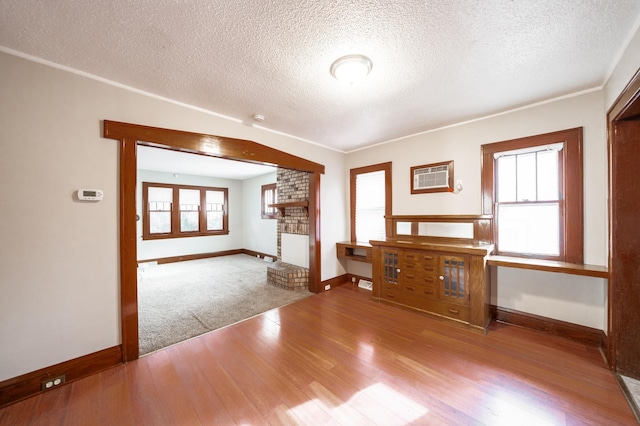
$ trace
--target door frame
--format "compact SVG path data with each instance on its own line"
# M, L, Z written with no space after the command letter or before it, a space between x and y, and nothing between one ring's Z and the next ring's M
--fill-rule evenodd
M303 171L310 173L309 187L309 290L316 293L322 291L320 283L320 174L325 173L323 165L247 140L238 139L104 120L103 125L103 137L120 141L119 165L120 173L119 177L120 275L121 328L122 338L122 361L127 362L139 358L137 282L137 249L136 222L137 146L141 145L226 159L242 161Z
M615 167L613 160L616 147L616 134L615 129L617 122L632 119L640 119L640 68L618 97L607 113L608 185L609 198L608 209L609 222L608 227L609 250L608 267L609 272L608 285L608 316L606 357L611 370L617 371L617 358L619 327L617 316L620 310L620 300L615 296L618 286L615 268L613 268L613 256L616 250L616 242L613 238L613 230L616 225L616 213L613 208L613 201L617 193L614 177Z

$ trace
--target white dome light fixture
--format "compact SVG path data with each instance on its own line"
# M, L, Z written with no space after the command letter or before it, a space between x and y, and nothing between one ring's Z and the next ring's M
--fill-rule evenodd
M362 55L355 54L342 57L333 62L330 69L332 76L342 83L352 85L364 79L370 72L372 68L372 63L370 59Z

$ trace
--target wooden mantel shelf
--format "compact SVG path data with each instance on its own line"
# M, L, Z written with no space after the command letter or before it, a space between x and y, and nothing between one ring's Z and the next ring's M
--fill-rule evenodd
M309 201L295 201L293 202L289 202L269 204L269 207L273 207L278 209L280 215L284 217L285 213L285 209L288 208L299 207L304 208L306 214L308 217L308 211Z

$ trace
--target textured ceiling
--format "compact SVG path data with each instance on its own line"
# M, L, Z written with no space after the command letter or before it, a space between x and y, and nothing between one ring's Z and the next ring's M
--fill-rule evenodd
M0 0L0 46L249 123L256 112L267 117L261 126L341 150L346 151L603 85L637 23L640 12L640 0L393 0L277 0L136 0ZM329 75L330 64L338 57L356 52L370 57L374 67L367 80L354 86L343 86Z

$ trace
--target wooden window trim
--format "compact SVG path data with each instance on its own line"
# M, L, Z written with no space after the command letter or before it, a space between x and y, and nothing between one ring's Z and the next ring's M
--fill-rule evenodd
M350 237L351 241L356 241L356 225L355 221L356 211L356 178L358 174L371 173L369 172L384 171L385 173L385 216L392 216L392 162L387 162L383 163L351 169L350 170L350 229L351 227ZM391 235L390 229L386 229L386 234Z
M267 192L272 191L274 192L273 202L276 203L277 201L276 194L277 186L276 182L271 184L261 185L261 219L277 219L278 212L276 208L272 208L272 212L265 211L265 200Z
M482 214L490 214L495 216L495 153L545 145L549 145L560 142L564 142L562 161L560 165L559 173L562 178L561 191L564 201L561 205L560 242L560 255L556 257L540 257L546 259L551 259L578 264L583 264L584 241L583 174L583 156L582 143L583 127L571 129L522 138L482 145ZM497 223L494 222L493 233L494 241L497 245ZM509 253L515 256L519 254Z
M142 240L152 240L206 236L225 235L229 234L228 225L228 188L196 186L192 185L175 184L171 184L151 182L142 182L142 207L143 213ZM173 189L173 198L171 214L171 233L153 234L150 231L150 214L148 198L148 191L149 187L154 187L169 188ZM200 190L199 231L183 232L180 231L179 189ZM206 191L218 191L224 193L223 221L223 229L210 231L206 230Z

